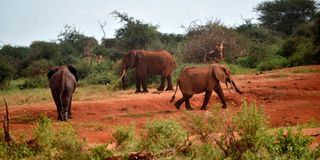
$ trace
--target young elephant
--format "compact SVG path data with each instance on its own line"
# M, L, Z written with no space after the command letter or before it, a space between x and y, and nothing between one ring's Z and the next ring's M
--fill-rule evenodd
M72 95L74 92L76 87L76 83L78 80L77 70L74 67L70 65L65 65L67 66L62 66L54 67L49 71L47 75L49 80L49 83L52 95L57 108L58 118L58 120L63 121L67 121L67 120L72 118L71 115L71 107Z
M194 94L198 94L204 92L205 92L205 97L201 109L205 111L213 90L217 93L223 105L222 107L225 108L227 107L226 101L221 87L219 81L225 83L227 87L227 82L229 82L239 94L244 93L239 90L234 82L230 76L230 70L227 66L219 64L213 64L206 67L190 67L185 69L180 75L177 81L177 85L175 93L172 97L171 102L174 102L175 95L179 86L183 96L183 97L174 104L177 109L179 110L182 103L185 102L186 110L192 110L189 100Z

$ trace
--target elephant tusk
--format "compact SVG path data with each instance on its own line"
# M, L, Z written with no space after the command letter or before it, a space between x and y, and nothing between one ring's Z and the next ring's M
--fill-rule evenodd
M121 76L120 77L115 83L119 82L124 76L126 72L126 70L124 69Z

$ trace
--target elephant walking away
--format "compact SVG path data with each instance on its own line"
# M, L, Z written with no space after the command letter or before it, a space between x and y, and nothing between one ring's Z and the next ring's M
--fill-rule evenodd
M76 88L76 84L78 80L77 70L72 66L70 65L66 65L64 66L60 66L54 67L50 69L47 75L49 80L49 84L54 101L57 108L58 120L61 121L67 121L67 120L72 118L71 112L71 108L72 96Z
M172 71L176 68L176 64L174 58L168 51L164 50L132 50L123 56L122 61L121 69L122 75L120 79L122 80L122 86L124 90L126 86L125 81L125 73L127 69L131 68L135 68L136 93L143 92L148 92L147 87L146 81L147 75L161 75L161 83L157 90L159 91L163 91L165 87L165 81L167 81L167 86L166 90L173 90L172 81ZM143 89L141 92L141 84Z
M193 110L190 104L189 100L194 94L198 94L204 92L205 92L205 97L201 109L205 110L211 96L213 89L219 97L223 106L221 107L226 108L227 104L221 86L219 82L225 83L228 89L227 83L230 83L233 88L240 94L244 94L238 88L230 76L230 70L227 66L219 64L211 64L210 66L202 67L190 67L185 69L178 77L176 90L170 102L174 102L175 95L179 86L183 96L183 97L174 103L175 107L179 110L182 103L185 102L186 110Z

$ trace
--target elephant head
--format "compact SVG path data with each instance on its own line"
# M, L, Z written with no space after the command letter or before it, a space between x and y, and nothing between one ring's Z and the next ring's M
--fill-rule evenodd
M231 92L228 87L228 83L230 83L231 86L235 89L237 93L242 94L244 93L238 89L238 88L234 82L231 78L231 72L229 68L225 65L217 64L212 64L212 74L215 78L221 82L225 83L226 86L229 91Z
M57 108L58 118L58 120L67 121L69 117L70 119L71 117L71 107L72 95L76 87L76 83L78 80L77 70L72 66L70 65L65 65L67 66L62 66L54 67L50 70L49 71L47 75L49 80L49 83L52 95L53 98Z
M125 75L127 69L135 67L136 59L136 55L137 55L136 51L132 50L130 51L123 56L120 70L121 71L121 75L120 78L122 82L122 87L124 91L126 86L125 81L125 77L126 73Z

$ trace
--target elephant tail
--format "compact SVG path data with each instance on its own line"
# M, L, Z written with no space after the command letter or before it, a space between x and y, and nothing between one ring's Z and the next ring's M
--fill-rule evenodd
M176 89L173 96L172 97L170 101L170 103L174 102L175 98L175 96L179 87L179 79L176 84Z

